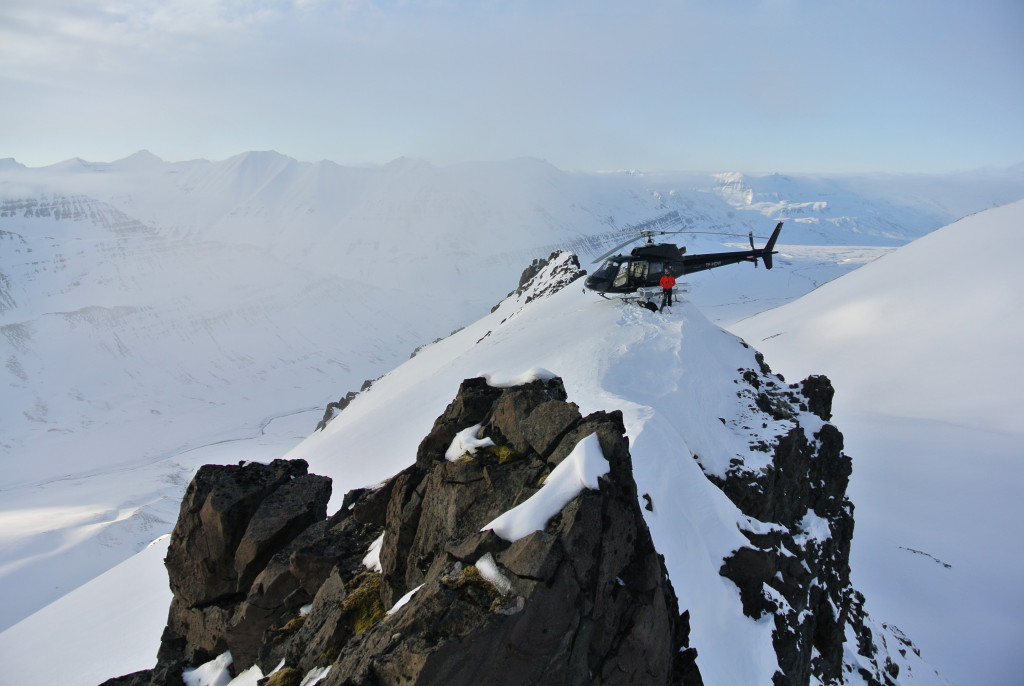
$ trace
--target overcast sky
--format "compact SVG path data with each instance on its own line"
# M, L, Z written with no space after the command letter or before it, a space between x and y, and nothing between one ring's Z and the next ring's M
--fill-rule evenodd
M343 164L384 163L403 155L441 164L532 156L571 171L619 169L770 172L946 171L1024 162L1024 0L0 0L0 155L37 167L73 157L110 162L145 148L166 160L223 159L243 151L272 149L304 161L327 159Z

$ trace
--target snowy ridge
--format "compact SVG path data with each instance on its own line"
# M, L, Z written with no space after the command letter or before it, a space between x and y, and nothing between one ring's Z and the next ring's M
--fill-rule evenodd
M513 296L482 320L433 345L376 382L370 392L362 394L322 432L313 435L286 456L309 460L311 471L332 476L336 494L358 485L378 482L406 464L433 419L442 410L459 382L484 370L513 377L519 369L540 366L562 376L568 393L584 413L602 409L622 409L630 440L638 489L654 503L647 517L657 549L663 554L682 607L691 611L691 644L697 648L700 668L706 684L769 683L778 666L772 644L772 624L745 618L737 589L718 574L724 558L748 543L740 529L771 530L771 524L753 521L739 511L704 474L695 456L727 463L750 455L751 431L739 428L748 400L736 395L737 369L758 368L752 350L705 319L691 304L684 304L675 315L659 316L637 307L608 302L571 287L521 307ZM929 683L930 667L898 653L887 656L922 683ZM807 537L828 536L813 520L807 520ZM379 456L372 462L346 460L342 454ZM792 420L819 427L820 419L802 414ZM764 427L761 438L768 440L780 427ZM395 411L404 418L400 428L391 424Z
M480 317L513 283L538 246L609 245L589 238L677 209L693 227L765 232L765 216L724 201L711 174L567 174L534 159L441 168L405 159L376 169L302 163L271 153L253 153L225 162L164 162L143 153L114 163L75 162L30 169L12 160L0 161L0 198L39 207L55 198L87 198L92 207L114 207L130 221L129 233L114 234L97 221L12 214L0 220L0 356L5 368L0 425L0 456L5 468L0 534L0 579L21 591L3 604L2 628L49 604L145 547L156 536L169 531L181 490L199 463L275 458L312 430L326 402L397 365L416 347ZM764 202L828 203L828 216L851 219L823 236L819 227L787 222L773 271L734 268L695 279L689 296L709 319L727 324L797 297L890 251L901 239L863 247L880 218L897 222L907 235L922 235L967 213L1019 198L1024 192L1021 169L931 177L792 177ZM977 275L950 262L975 247L967 234L953 251L930 255L921 273L902 272L898 278L926 286L951 278L967 285ZM798 379L783 358L812 360L821 338L800 347L771 327L760 336L743 336L768 352L773 366ZM578 342L578 353L615 381L605 347ZM509 334L492 320L465 333L484 348ZM901 442L902 420L886 419L879 455ZM426 350L420 364L452 365L439 351L454 349L448 339ZM937 377L933 370L905 364L906 386ZM373 483L363 473L384 475L354 456L350 482ZM951 560L957 555L907 536L898 542ZM622 384L657 388L665 375L636 373ZM388 400L415 423L419 415L414 403L395 392ZM913 602L925 609L950 590L930 588ZM666 342L652 331L653 366L674 363L658 351ZM462 371L431 396L435 404L448 401ZM770 177L744 176L756 203ZM427 427L377 428L416 441ZM991 597L956 592L968 604L993 608ZM507 373L510 378L539 363L521 358ZM707 236L694 236L690 252L715 247ZM962 309L941 319L958 331L985 330L955 324ZM530 343L553 359L558 354L541 336ZM944 312L957 294L918 312ZM841 378L837 408L854 387ZM498 368L483 360L465 374ZM963 480L944 468L933 479ZM1016 244L1011 235L980 247ZM628 409L625 395L601 390ZM986 268L987 273L1010 275L1014 268ZM359 416L361 400L341 415ZM1003 325L996 314L978 327ZM988 398L989 388L962 397ZM1015 454L1010 439L1000 454ZM854 453L864 466L868 450ZM939 436L949 427L929 424ZM646 410L633 411L638 426Z

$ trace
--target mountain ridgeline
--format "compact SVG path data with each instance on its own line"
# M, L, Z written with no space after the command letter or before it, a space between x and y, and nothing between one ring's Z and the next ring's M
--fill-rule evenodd
M727 651L730 647L701 645L692 635L690 612L676 593L690 582L685 573L672 578L645 519L660 504L638 489L623 413L614 407L583 415L559 376L541 375L513 384L492 384L488 378L466 378L403 470L378 485L349 491L337 512L327 513L332 479L311 474L304 459L202 467L186 490L165 562L174 595L155 668L107 681L107 685L180 685L184 670L227 656L233 674L259 672L260 684L388 685L407 684L641 684L690 685L718 683L701 672L701 651ZM770 680L778 686L845 683L896 684L912 669L914 647L896 631L878 629L864 612L864 598L850 584L849 548L853 533L853 506L845 494L852 466L838 429L829 423L833 388L821 375L788 385L751 349L749 367L736 370L735 397L746 423L789 428L750 446L750 460L734 456L721 474L710 455L666 454L664 460L696 460L704 477L741 511L746 542L717 562L719 576L733 584L749 623L772 623L771 642L777 666ZM551 284L568 285L576 258L554 255L549 264L534 264L517 293L551 293ZM510 512L521 522L539 501L549 502L563 496L533 530L511 535L495 521ZM576 457L586 442L595 442L606 465L591 483ZM565 471L580 472L579 487L565 494ZM727 424L727 419L709 415L700 421Z

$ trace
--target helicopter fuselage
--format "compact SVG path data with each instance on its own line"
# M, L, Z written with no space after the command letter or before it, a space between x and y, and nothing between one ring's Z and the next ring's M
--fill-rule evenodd
M616 255L607 259L600 268L586 278L585 287L598 293L629 294L640 288L658 287L661 277L668 273L675 278L731 264L763 261L767 269L772 269L773 249L782 225L781 221L764 248L716 253L685 255L685 249L669 243L650 243L634 248L629 255Z
M585 288L603 293L629 293L643 287L658 287L661 277L667 274L678 277L683 274L682 254L685 250L671 244L650 244L634 249L630 255L616 255L606 260L599 269L586 278Z

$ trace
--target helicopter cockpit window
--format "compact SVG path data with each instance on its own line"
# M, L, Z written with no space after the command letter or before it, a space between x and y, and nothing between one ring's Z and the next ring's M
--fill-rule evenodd
M619 267L612 284L613 287L623 287L628 285L629 275L630 269L629 271L630 263L628 262L623 262Z
M602 280L614 278L619 269L619 261L613 259L609 259L603 263L601 267L593 274L593 278Z

